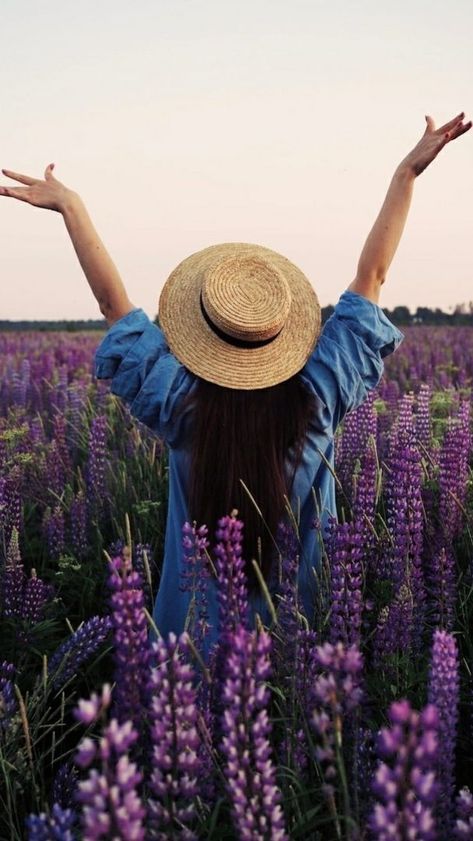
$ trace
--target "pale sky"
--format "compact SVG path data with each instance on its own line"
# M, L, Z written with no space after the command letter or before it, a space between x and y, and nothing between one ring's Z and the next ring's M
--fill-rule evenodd
M426 113L440 125L463 110L473 119L473 2L463 0L231 0L0 0L2 38L0 52L1 130L0 167L42 178L46 164L55 162L55 176L82 196L96 227L119 270L133 303L154 317L161 286L174 267L189 254L218 242L256 242L282 253L306 273L324 305L335 302L355 275L359 254L382 203L395 167L424 134ZM383 288L381 304L390 308L398 304L448 307L473 299L473 130L448 145L417 180L407 226ZM73 250L61 215L0 196L1 266L2 287L0 318L94 318L102 316ZM1 184L14 184L0 173Z

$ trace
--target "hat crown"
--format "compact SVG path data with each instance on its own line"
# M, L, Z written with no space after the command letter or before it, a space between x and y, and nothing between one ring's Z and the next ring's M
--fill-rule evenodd
M220 259L205 270L202 285L202 303L208 317L216 327L230 337L250 342L264 341L275 337L283 328L291 307L291 292L288 282L279 269L267 259L251 256L228 256Z

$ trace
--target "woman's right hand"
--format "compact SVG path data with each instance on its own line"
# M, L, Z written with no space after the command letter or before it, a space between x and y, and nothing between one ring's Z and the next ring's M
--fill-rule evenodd
M0 186L0 195L14 198L28 203L34 206L52 210L62 213L69 200L76 194L55 178L52 172L55 163L46 166L44 180L31 177L5 169L1 169L3 174L27 186L21 187Z
M428 116L425 117L427 124L424 134L412 151L403 160L398 169L407 168L416 176L420 174L434 159L445 145L471 129L472 125L471 121L463 125L464 113L463 112L436 130L432 117Z

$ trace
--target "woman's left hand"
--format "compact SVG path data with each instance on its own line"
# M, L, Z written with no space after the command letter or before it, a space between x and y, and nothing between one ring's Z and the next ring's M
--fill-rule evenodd
M408 168L416 176L420 174L434 159L445 145L471 129L472 125L471 121L463 125L464 113L463 112L436 130L432 117L426 116L427 125L424 134L421 139L414 148L401 163L399 168Z
M47 165L45 172L45 180L38 179L5 169L1 169L3 174L27 186L19 187L0 186L0 195L11 197L24 201L38 207L63 212L68 200L75 193L56 179L52 172L55 163Z

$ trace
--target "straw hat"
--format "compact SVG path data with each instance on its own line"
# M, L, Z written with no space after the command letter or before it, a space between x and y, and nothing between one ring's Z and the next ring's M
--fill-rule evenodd
M159 303L159 322L170 349L177 359L196 375L215 384L236 389L257 389L278 384L289 378L302 369L315 345L320 331L320 308L316 294L306 276L285 257L267 247L246 243L225 243L210 246L187 257L172 272L162 290Z

